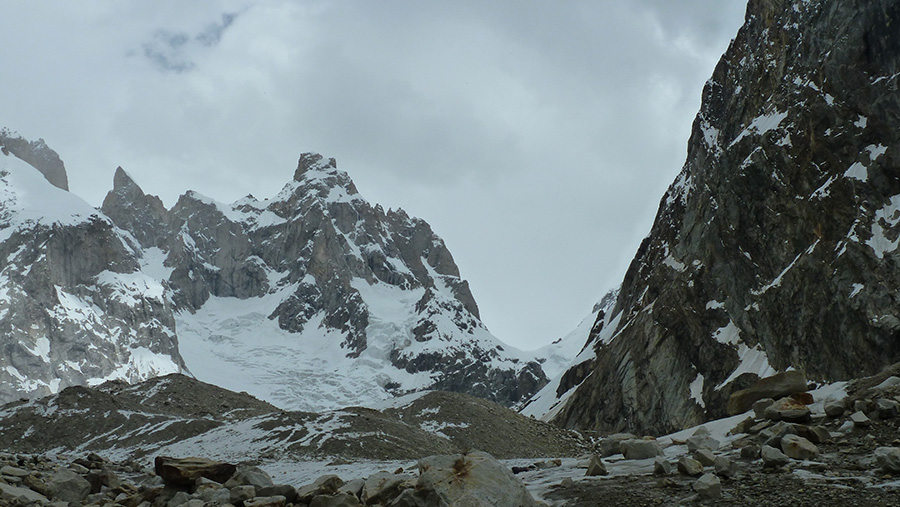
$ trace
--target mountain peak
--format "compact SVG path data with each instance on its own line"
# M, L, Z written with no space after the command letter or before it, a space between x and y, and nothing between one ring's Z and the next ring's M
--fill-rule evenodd
M66 170L63 162L55 151L49 147L42 138L35 141L29 141L17 133L3 127L0 131L0 146L5 154L11 153L39 171L50 183L59 188L68 191L68 183Z
M336 158L331 158L325 159L321 154L309 152L300 155L297 168L293 179L296 181L301 181L304 174L310 171L316 171L331 172L337 169Z

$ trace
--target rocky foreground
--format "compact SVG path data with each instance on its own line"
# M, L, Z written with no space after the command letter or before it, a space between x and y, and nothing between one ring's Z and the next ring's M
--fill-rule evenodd
M446 393L433 393L380 410L358 408L353 418L368 420L370 435L344 430L320 414L308 414L315 424L294 426L298 439L287 438L285 427L270 426L274 412L282 422L300 415L280 411L245 395L212 388L202 393L202 383L175 376L136 386L73 390L47 399L7 405L1 413L3 448L13 451L0 455L0 505L163 506L326 506L573 505L895 505L900 485L900 364L878 375L808 391L799 371L775 376L732 398L732 408L752 407L747 412L659 438L622 433L581 440L585 445L568 447L547 425L515 415L499 405ZM202 437L202 422L213 428L204 432L226 431L237 459L228 460ZM115 414L128 414L140 424L128 430L98 426L100 418L117 421ZM286 452L244 447L247 440L277 437ZM443 446L421 445L414 428L444 441ZM148 425L140 417L165 411L173 419L152 421ZM89 423L79 427L66 411L78 411ZM332 433L302 433L301 428L329 426ZM79 433L79 446L61 445L63 438ZM91 406L88 395L105 400L110 406ZM387 431L402 431L397 421L405 425L408 441ZM484 446L507 460L497 461L490 453L471 449ZM244 426L219 421L229 417L244 421ZM67 405L66 398L83 400L77 407ZM129 401L140 400L144 416ZM336 446L314 446L334 438ZM211 405L218 406L224 414L211 414ZM253 432L254 423L269 431Z

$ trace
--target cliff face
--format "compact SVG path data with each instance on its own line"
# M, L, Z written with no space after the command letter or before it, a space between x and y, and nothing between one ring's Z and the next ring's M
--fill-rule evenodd
M839 380L871 373L900 359L900 237L900 36L900 4L889 0L829 2L754 0L748 4L746 21L704 88L701 109L694 122L685 167L663 197L652 230L639 249L627 273L615 307L605 318L607 329L594 340L590 372L574 390L558 394L567 400L554 419L565 427L664 433L722 415L728 395L763 375L793 367L804 370L813 380Z

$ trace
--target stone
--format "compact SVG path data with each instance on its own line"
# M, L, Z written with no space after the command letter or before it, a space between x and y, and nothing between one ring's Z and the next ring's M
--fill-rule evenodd
M700 476L703 472L703 465L696 460L685 456L679 459L677 463L677 469L681 474L689 476Z
M395 474L388 472L379 472L368 477L363 488L360 498L366 505L377 503L387 504L392 499L398 495L404 489L414 484L415 478L407 474Z
M713 464L716 474L722 477L731 478L736 476L738 471L737 466L732 460L725 456L717 456L715 459Z
M652 458L663 455L662 449L657 441L644 439L634 439L630 440L625 440L620 443L620 449L625 459L631 460L635 460Z
M843 400L830 400L825 402L824 407L825 414L830 417L839 417L845 413L846 406Z
M197 494L199 498L208 504L217 505L222 505L231 502L231 492L223 487L215 488L209 487L204 489L198 490Z
M346 492L340 492L332 495L318 495L312 498L309 504L309 507L359 507L364 506L356 496Z
M273 496L258 496L243 502L243 507L283 507L286 505L287 501L285 497L280 495L275 495Z
M714 474L708 473L703 475L693 483L692 487L702 499L715 499L721 497L721 480Z
M763 463L764 468L776 468L790 464L790 458L781 451L780 450L768 445L763 445L761 448L760 453Z
M896 417L900 411L900 403L891 399L879 398L876 402L875 411L880 419L890 419Z
M247 484L245 485L236 485L229 488L231 502L236 504L255 497L256 495L256 488L252 485Z
M621 453L620 443L624 441L638 439L635 435L628 433L615 433L603 438L600 442L599 447L599 455L603 458L616 454Z
M720 443L718 440L708 435L704 435L695 435L689 438L686 442L689 452L693 452L699 449L718 450Z
M837 431L840 433L845 434L850 432L854 430L856 426L855 425L851 420L845 420L838 429Z
M602 460L598 455L594 455L589 463L585 476L605 476L609 473L605 465Z
M732 393L728 400L726 409L729 415L734 415L742 413L752 408L754 402L766 398L781 398L796 393L807 391L807 381L804 371L792 370L761 379L751 387Z
M365 484L365 479L358 478L346 482L337 490L340 492L347 492L359 497Z
M67 469L60 469L52 475L48 483L48 487L53 498L73 503L80 502L85 499L90 492L91 488L91 484L85 478L78 474Z
M900 377L894 376L890 376L872 389L879 390L883 390L891 388L900 385Z
M182 506L188 503L191 499L191 495L184 491L177 491L166 503L166 507L177 507Z
M861 411L857 411L850 415L850 421L853 423L854 427L867 427L871 425L871 420Z
M781 441L781 447L784 454L791 458L801 460L811 460L819 457L819 451L816 445L805 438L792 434L785 434Z
M708 449L702 448L693 452L692 457L697 461L701 463L704 467L713 465L715 461L716 457L714 453Z
M254 466L240 466L236 471L224 484L225 488L230 488L241 485L251 485L258 489L264 487L273 486L274 484L271 478L266 472L259 468Z
M298 496L296 488L290 485L273 485L271 486L267 486L257 489L257 495L261 497L280 496L285 497L285 501L292 504Z
M741 457L745 459L756 459L760 457L761 448L758 444L752 443L746 445L741 448L740 453Z
M874 452L876 462L879 468L885 472L891 474L900 474L900 448L896 447L877 447Z
M764 416L769 419L777 421L782 421L794 423L803 423L808 422L811 418L811 410L807 405L797 401L789 396L778 400L767 407L764 411Z
M23 477L30 475L29 471L16 467L6 465L0 468L0 474L7 476L24 478Z
M729 431L728 435L735 435L739 434L750 433L751 429L756 425L756 420L752 417L747 417L736 425L733 429Z
M775 403L775 399L766 397L756 401L752 405L752 409L756 418L761 419L765 418L765 410Z
M419 494L413 489L405 489L394 499L390 502L389 507L421 507L426 504Z
M49 502L47 497L39 493L28 488L6 484L0 480L0 499L6 505L15 505L14 502L19 502L26 505L30 503L45 504Z
M319 477L311 484L302 486L297 489L297 500L303 503L309 502L314 496L323 495L332 495L338 492L344 486L344 482L339 476L332 474ZM366 481L362 479L358 479L362 483L358 490L353 493L360 497L364 485Z
M673 473L675 468L672 463L667 460L663 458L658 458L654 463L653 474L657 476L667 476Z
M748 431L749 434L756 434L762 431L771 426L774 423L770 420L766 419L750 427Z
M859 399L854 401L853 406L854 411L862 412L866 414L870 413L873 410L874 406L873 402L871 400L863 399Z
M154 461L154 469L156 474L168 484L183 487L193 485L198 478L203 477L219 483L225 483L235 472L237 468L235 465L216 461L204 458L175 458L163 456L157 456Z
M805 438L815 444L819 444L827 442L831 440L831 432L826 428L819 425L795 425L794 429L796 434Z
M473 451L460 455L441 455L429 457L419 461L419 477L415 487L419 492L427 496L432 495L449 505L488 505L496 507L536 507L537 504L520 480L505 466L486 453L478 451Z

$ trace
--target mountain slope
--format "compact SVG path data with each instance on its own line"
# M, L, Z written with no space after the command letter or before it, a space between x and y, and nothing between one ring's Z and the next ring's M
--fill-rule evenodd
M754 0L749 3L745 23L704 88L701 109L694 123L684 168L661 201L656 221L628 270L612 314L616 324L611 336L592 344L596 355L578 387L558 395L567 399L554 420L567 427L659 433L686 427L722 414L727 396L761 375L790 368L804 369L812 380L838 380L871 373L900 358L900 272L897 268L900 227L900 96L897 92L900 71L899 4L885 0L826 3L804 1Z
M140 271L137 254L128 237L99 212L77 197L50 184L31 166L13 156L0 156L0 342L3 352L0 356L0 400L48 395L68 385L95 384L109 379L142 380L155 375L182 371L183 365L177 349L174 318L162 285Z
M510 405L530 396L547 380L533 357L502 344L481 324L476 303L444 243L425 222L398 211L385 210L364 200L347 174L337 169L335 161L316 154L303 154L292 179L276 197L260 201L251 196L227 205L193 192L185 193L169 211L155 197L145 195L124 170L117 173L102 210L120 227L131 233L143 246L142 268L171 287L182 353L191 369L199 378L236 390L245 390L288 409L319 410L366 403L424 388L465 392Z

